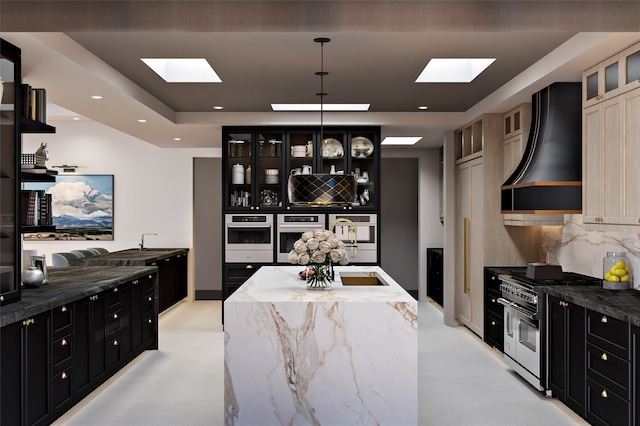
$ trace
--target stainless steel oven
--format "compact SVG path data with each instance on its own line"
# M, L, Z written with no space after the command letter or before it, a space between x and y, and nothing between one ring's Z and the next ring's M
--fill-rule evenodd
M326 225L326 219L325 214L277 214L276 241L276 261L279 263L288 263L287 255L293 248L294 242L300 238L302 233L310 230L325 229Z
M225 262L251 262L272 263L274 260L274 227L272 214L225 214Z
M378 237L377 214L355 214L345 213L343 214L330 214L328 220L330 229L336 234L337 238L344 242L346 246L350 264L364 263L379 264L378 257Z

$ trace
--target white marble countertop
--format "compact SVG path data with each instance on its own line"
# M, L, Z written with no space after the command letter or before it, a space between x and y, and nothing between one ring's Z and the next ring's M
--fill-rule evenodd
M334 267L335 279L330 290L307 290L305 281L299 278L298 272L304 270L304 266L263 266L226 300L225 303L242 302L278 302L289 301L312 302L333 302L337 301L364 302L415 302L414 298L410 295L392 278L381 268L377 266L367 266L351 265ZM362 285L344 286L341 281L340 273L361 272L375 273L388 285L380 285L366 286Z

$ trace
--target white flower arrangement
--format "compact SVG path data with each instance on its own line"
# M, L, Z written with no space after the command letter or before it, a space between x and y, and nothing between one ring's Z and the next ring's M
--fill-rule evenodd
M332 264L344 265L348 264L347 252L343 242L338 239L333 232L326 230L305 231L299 240L295 242L293 248L288 255L288 259L291 264L303 265L308 268L305 275L308 289L328 289L330 282L333 278Z

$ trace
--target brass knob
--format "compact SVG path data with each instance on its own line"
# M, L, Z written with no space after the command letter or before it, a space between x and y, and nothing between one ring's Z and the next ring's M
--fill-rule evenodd
M606 361L608 360L607 354L605 353L604 352L601 356L601 360Z
M152 277L152 275L148 275L148 278L151 279Z
M65 346L69 343L65 340L67 339L63 339L61 342L62 347L63 346Z
M253 266L251 265L246 265L246 269L253 269Z
M151 324L152 324L152 319L148 319L148 323Z
M113 318L116 319L120 318L119 317L118 314L114 314Z
M132 283L133 285L137 285L138 284L138 280L134 280Z
M120 345L119 344L117 340L114 340L114 341L113 345L116 346Z
M495 321L492 321L491 324L493 326L497 325L496 324Z
M608 321L607 317L606 316L602 316L601 321L601 323L607 323Z
M600 395L601 395L602 398L607 398L608 396L607 391L605 390L603 390Z
M151 302L152 301L152 297L148 297L148 301Z
M114 293L119 291L118 288L119 287L115 287L113 290Z
M0 296L0 302L4 301L4 296Z
M64 304L61 308L61 312L67 312L68 309L67 308Z
M494 303L497 301L495 299L491 299L491 302Z
M171 259L167 258L163 260L166 262L169 262L170 260Z
M63 372L61 375L62 380L63 379L67 379L68 377L66 373L67 372Z

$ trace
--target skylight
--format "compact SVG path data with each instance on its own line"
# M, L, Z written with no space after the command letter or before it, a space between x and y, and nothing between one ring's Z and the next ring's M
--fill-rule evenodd
M415 145L418 141L422 139L422 137L386 137L381 143L381 145Z
M141 60L168 83L218 83L222 81L205 58L141 58Z
M321 104L271 104L272 110L275 111L320 111ZM370 104L323 104L323 111L368 111Z
M472 81L495 61L495 58L432 58L423 70L416 80L416 83L468 83Z

